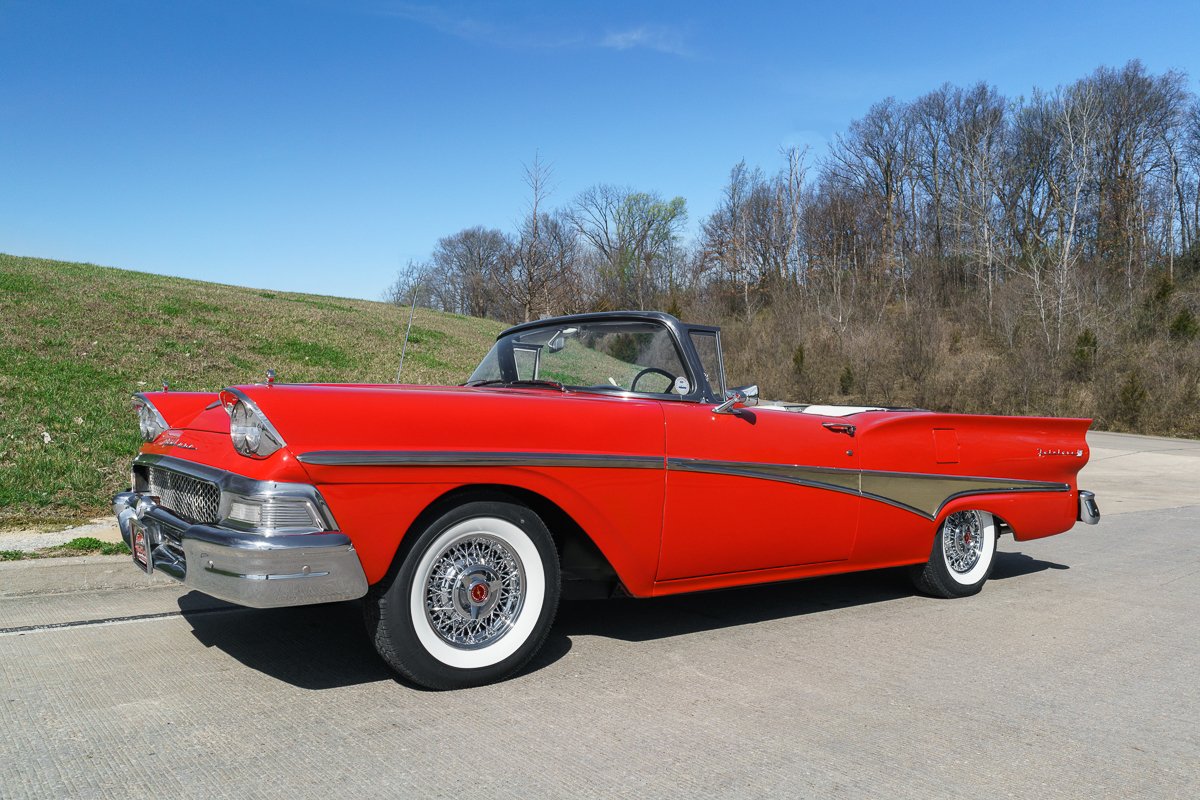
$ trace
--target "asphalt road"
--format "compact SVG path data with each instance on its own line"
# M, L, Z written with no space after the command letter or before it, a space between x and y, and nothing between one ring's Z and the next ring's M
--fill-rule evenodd
M902 575L889 571L658 600L574 603L563 608L544 653L526 673L501 685L450 693L423 692L396 682L368 646L355 604L268 611L238 610L167 583L146 584L122 559L81 559L0 565L0 796L7 797L722 797L1200 797L1200 443L1098 434L1082 486L1096 490L1105 515L1101 524L1029 544L1003 539L992 581L975 599L944 601L915 596Z

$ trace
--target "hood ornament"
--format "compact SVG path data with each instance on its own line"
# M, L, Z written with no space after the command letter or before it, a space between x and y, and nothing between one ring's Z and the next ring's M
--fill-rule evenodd
M268 386L273 386L276 376L276 371L273 369L269 369L266 371L267 383Z

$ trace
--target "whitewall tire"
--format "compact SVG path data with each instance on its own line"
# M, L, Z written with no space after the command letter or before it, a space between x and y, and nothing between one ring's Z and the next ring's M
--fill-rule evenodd
M436 689L462 688L502 680L519 670L540 648L554 619L559 595L559 570L554 542L541 519L530 509L513 503L489 500L465 503L442 514L422 530L411 531L391 573L368 593L365 609L368 628L381 656L400 674L417 684Z
M978 593L990 575L994 564L997 540L997 527L994 516L986 511L966 510L950 514L939 527L928 562L913 568L911 573L915 585L920 591L934 596L948 598L969 596Z

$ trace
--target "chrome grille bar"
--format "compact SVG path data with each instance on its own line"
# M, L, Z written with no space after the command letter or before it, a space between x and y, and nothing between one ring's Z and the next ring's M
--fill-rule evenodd
M178 516L194 523L212 524L219 521L220 491L216 484L179 472L154 465L147 468L147 482L149 493L160 498L160 504Z

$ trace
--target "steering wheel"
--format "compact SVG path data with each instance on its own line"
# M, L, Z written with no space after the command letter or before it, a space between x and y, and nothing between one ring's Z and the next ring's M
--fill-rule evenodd
M637 391L636 386L639 380L644 376L648 374L658 374L668 379L669 383L667 390L668 393L677 377L662 369L655 367L647 367L638 372L631 383L630 391Z

